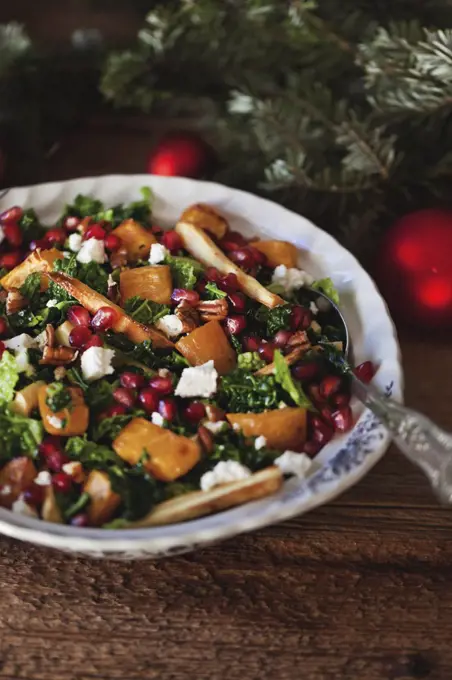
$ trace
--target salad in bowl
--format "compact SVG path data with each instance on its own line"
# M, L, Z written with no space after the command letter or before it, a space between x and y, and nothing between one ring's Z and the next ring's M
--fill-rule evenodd
M143 200L107 207L94 196L78 194L52 226L43 227L34 210L13 206L0 214L0 507L50 522L81 527L117 529L165 525L201 517L276 493L286 478L309 476L314 458L334 436L353 428L349 383L330 356L344 352L344 341L334 308L320 292L339 305L338 295L330 278L316 280L300 265L297 248L289 241L249 239L230 229L227 219L211 205L200 203L187 206L172 229L163 230L153 221L150 190L143 189ZM369 361L355 368L363 380L371 380L375 369Z

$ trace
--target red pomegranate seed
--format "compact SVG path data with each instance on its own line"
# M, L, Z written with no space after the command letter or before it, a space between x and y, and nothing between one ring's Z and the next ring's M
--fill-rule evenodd
M163 233L161 238L161 242L166 248L172 252L177 252L183 248L183 244L181 239L178 233L174 230L170 230Z
M290 320L290 323L292 330L306 330L310 325L312 321L312 315L310 311L298 305L293 307Z
M8 330L8 326L7 322L4 317L0 317L0 335L4 335L7 331Z
M170 422L174 420L177 416L177 408L176 401L172 398L168 397L159 401L158 407L158 411L162 417L166 420Z
M145 379L142 375L129 371L125 371L120 376L120 383L123 387L131 389L139 389L145 385Z
M321 381L320 386L320 393L326 400L341 389L342 383L342 379L338 376L332 375L328 375Z
M275 344L278 348L282 348L286 346L293 334L293 332L286 330L280 330L275 335L273 340Z
M117 235L113 234L109 234L105 237L104 244L106 249L110 251L116 251L121 245L121 240Z
M204 404L200 402L193 402L186 406L183 412L183 417L187 420L194 424L198 423L204 418L206 414L206 410Z
M367 384L371 381L374 376L376 371L374 364L370 361L366 361L355 368L354 371L355 375L363 382Z
M200 297L198 293L194 290L190 290L181 288L177 288L172 291L171 300L176 303L183 301L187 302L190 306L196 306L199 301Z
M265 266L267 263L267 259L264 253L263 254L260 250L253 246L249 245L248 249L250 253L253 258L255 264L262 266Z
M226 238L230 241L235 243L240 246L246 246L247 242L243 235L239 232L235 231L229 231Z
M246 297L241 293L238 292L229 294L229 300L232 310L236 314L244 314L246 311Z
M21 262L23 258L22 251L16 250L8 253L5 253L0 256L0 267L10 270L14 269Z
M6 349L4 342L0 341L0 360L3 354Z
M258 350L259 355L262 359L268 363L271 363L273 360L274 352L276 348L275 344L270 342L266 343L260 343Z
M310 422L312 433L312 439L319 444L323 446L330 441L333 435L333 430L323 420L316 416L312 416Z
M200 295L202 295L205 291L207 283L207 281L201 280L196 284L195 289L199 294Z
M98 331L102 332L108 330L113 327L118 318L118 312L114 308L105 306L98 309L91 322L91 327Z
M219 241L219 247L224 251L228 253L239 249L242 247L236 241L232 240L227 236L225 237Z
M61 454L62 450L62 444L60 439L56 437L46 437L41 443L38 448L39 454L45 459L50 455L56 452Z
M4 235L6 239L10 245L17 248L22 244L23 240L23 235L21 229L17 223L12 222L4 225L3 229Z
M243 337L243 344L246 351L253 352L257 352L259 347L261 343L261 339L256 336L252 335L248 335Z
M78 217L72 216L68 216L63 219L62 225L63 229L64 229L69 232L73 232L76 231L79 226L81 221Z
M242 268L246 270L250 269L254 266L255 262L253 256L250 252L248 248L242 248L237 250L229 252L229 258L235 263Z
M353 420L352 412L350 406L344 406L333 412L331 416L336 431L341 432L345 432L349 430L352 426Z
M33 483L23 491L23 500L29 505L33 507L37 507L41 505L44 501L45 491L44 487Z
M70 307L67 313L67 318L69 322L76 326L89 326L91 323L91 316L89 312L85 308L80 305L74 305Z
M67 493L71 490L72 486L72 477L64 472L58 472L53 476L52 481L52 485L56 491L63 494Z
M244 331L247 326L247 321L245 316L241 315L230 315L225 320L225 327L228 333L232 335L236 335Z
M229 294L233 293L239 290L240 286L236 274L230 273L225 276L220 278L217 282L218 287L225 292Z
M303 452L310 456L314 456L321 450L322 446L319 442L313 441L308 441L304 444L303 448Z
M157 393L152 389L148 387L141 390L138 398L140 403L143 408L147 413L151 413L158 410L159 404L159 397Z
M149 382L149 387L151 388L160 395L168 395L172 393L174 388L172 381L170 377L156 376L151 378Z
M47 244L45 240L43 239L36 239L38 240L33 240L29 243L28 247L30 251L33 251L39 248L40 249L45 249L47 248Z
M0 222L4 224L11 223L17 223L21 218L23 214L22 208L18 206L13 206L0 214Z
M136 395L134 391L124 387L117 387L113 392L113 397L117 402L121 404L128 409L132 408L134 406L136 399Z
M99 240L104 240L106 236L106 232L104 228L99 224L95 223L88 228L85 232L83 236L83 240L88 240L92 238Z
M91 347L101 347L103 346L103 342L101 338L97 335L93 335L89 341L82 347L83 351L87 350Z
M45 241L47 245L51 245L55 244L59 245L63 245L67 238L66 233L63 228L55 228L47 231L44 237L44 241Z
M60 451L55 451L45 456L45 461L50 471L56 472L60 472L64 464L70 462L68 457Z
M334 395L332 400L335 405L340 407L344 406L348 406L350 402L351 395L347 393L339 393Z
M319 371L319 367L317 363L311 362L312 363L299 364L293 367L292 372L295 378L302 381L307 380L311 380L317 376Z
M219 271L214 267L209 267L205 270L204 274L207 280L212 282L217 283L221 280L221 275Z
M71 331L69 335L69 342L71 346L80 349L84 347L92 338L92 333L90 329L86 326L75 326Z
M102 420L106 418L110 418L126 414L127 410L122 404L116 404L109 407L104 411L100 415L98 419Z
M89 519L87 514L85 513L80 513L71 518L70 525L72 526L81 528L86 527L89 525Z

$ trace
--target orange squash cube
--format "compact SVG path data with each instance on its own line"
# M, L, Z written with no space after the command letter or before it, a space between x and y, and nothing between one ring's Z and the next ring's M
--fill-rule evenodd
M127 250L127 257L129 262L135 262L141 259L147 259L149 255L152 244L157 243L157 240L153 234L138 223L131 219L125 221L112 231L111 233L117 236L121 241L121 245Z
M269 265L274 268L280 265L284 265L289 268L296 268L298 256L297 249L292 243L278 240L265 240L263 241L255 241L250 244L263 253L266 257Z
M87 508L89 523L94 526L100 526L110 520L121 501L121 497L112 490L110 480L107 473L97 470L92 470L89 474L87 479L83 487L83 492L87 493L90 497L90 502Z
M162 304L168 304L171 302L172 286L172 280L170 267L166 265L156 265L124 270L120 275L120 291L122 305L128 299L135 296Z
M299 450L306 440L307 424L307 414L306 409L299 407L294 408L289 407L258 413L245 413L227 414L228 421L233 425L238 425L245 436L262 436L266 438L268 447L280 450Z
M236 364L236 354L229 342L221 326L218 321L210 321L180 339L176 344L176 348L188 361L193 366L201 365L212 359L216 369L220 375L226 374L233 370Z
M228 224L225 218L218 213L212 206L205 204L199 203L188 207L181 215L180 220L194 225L212 234L218 239L224 238L228 228Z
M89 420L89 410L84 401L82 389L75 387L65 388L69 391L72 401L70 406L58 412L53 412L46 402L48 394L49 385L44 385L39 388L38 396L39 408L44 428L49 434L60 436L70 436L81 435L85 433L87 429Z

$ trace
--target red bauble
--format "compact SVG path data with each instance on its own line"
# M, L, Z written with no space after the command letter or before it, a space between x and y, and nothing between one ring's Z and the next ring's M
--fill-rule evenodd
M179 176L195 178L200 178L210 173L213 167L215 156L211 147L202 139L194 133L184 132L176 132L167 135L161 139L148 158L147 171L152 174L167 176Z
M452 242L452 212L438 209L427 209L408 214L396 222L389 230L383 239L376 265L378 283L395 318L422 329L452 327L452 269L451 264Z

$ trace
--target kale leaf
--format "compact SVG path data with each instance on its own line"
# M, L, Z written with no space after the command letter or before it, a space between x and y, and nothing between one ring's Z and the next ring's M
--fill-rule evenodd
M0 361L0 405L6 405L12 401L15 387L19 379L19 373L15 357L9 351L4 351Z
M83 466L92 469L98 469L105 470L114 465L119 466L124 465L124 461L110 448L92 441L89 441L86 436L73 436L68 439L65 448L65 452L71 460L75 460L81 462Z
M339 305L340 301L339 294L331 278L327 277L328 278L321 279L314 282L310 287L314 290L318 290L326 295L331 299L334 304Z
M48 385L47 390L46 403L50 410L55 413L71 406L72 402L71 394L65 385L60 382L55 382Z
M30 306L34 306L39 299L40 295L41 279L41 272L36 272L27 276L24 282L20 288L20 292L28 301Z
M277 408L280 401L279 391L278 386L273 376L256 376L246 370L237 368L230 374L223 376L218 394L218 401L220 406L226 409L230 412L260 412L267 409Z
M287 329L290 327L290 319L292 311L292 307L289 303L285 305L281 305L271 309L261 305L255 314L254 318L260 323L265 325L267 336L272 337L280 330Z
M247 352L238 354L237 358L237 362L238 368L251 372L256 371L265 365L265 361L262 360L257 352Z
M108 418L104 418L93 427L92 435L92 439L96 442L103 440L113 441L117 437L120 432L133 418L145 415L144 411L139 410L135 410L123 415L116 415Z
M95 262L83 263L77 262L75 253L69 257L55 260L53 267L54 271L64 273L79 280L103 295L106 295L108 290L108 275L103 266ZM50 297L61 301L66 300L75 301L61 286L50 281L49 290Z
M294 403L298 406L313 410L313 404L305 393L300 383L293 378L289 367L285 361L283 355L279 350L275 350L274 354L275 378L276 382L280 384L282 388L290 397Z
M35 209L26 209L23 213L19 221L20 230L25 241L38 240L44 236L46 229L41 223L34 210Z
M227 293L219 288L214 282L210 282L205 285L204 293L206 298L211 300L220 299L227 297Z
M147 325L153 325L162 317L170 313L170 308L168 305L160 304L151 300L147 300L143 299L138 296L134 296L126 301L124 308L126 313L138 322Z
M274 460L279 456L281 452L274 451L266 447L256 450L253 438L247 438L241 433L230 429L215 436L215 443L214 450L209 457L209 467L213 467L219 460L234 460L249 468L253 472L260 470L273 464Z
M99 200L93 198L87 195L78 194L75 198L72 204L66 204L63 214L63 217L68 216L74 216L80 218L94 216L104 210L104 204Z
M95 220L104 220L112 224L113 227L119 226L123 221L130 219L145 225L150 223L152 211L152 202L153 196L150 187L142 187L140 191L143 197L142 199L128 204L119 204L96 215Z
M199 277L204 270L204 268L198 261L188 257L183 257L168 255L165 258L164 263L170 266L173 282L173 287L176 288L193 289L197 282Z
M8 410L4 410L0 415L0 460L6 462L19 454L24 454L32 456L37 453L37 449L43 438L43 427L41 421L36 420L15 414Z

